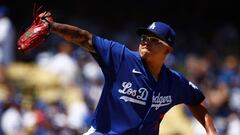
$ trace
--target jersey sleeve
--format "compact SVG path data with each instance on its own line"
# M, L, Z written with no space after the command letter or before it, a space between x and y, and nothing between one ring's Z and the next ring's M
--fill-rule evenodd
M176 73L176 87L175 87L177 90L177 97L179 98L180 102L188 105L197 105L201 103L205 98L203 94L199 88L194 84L190 81L189 81L184 77L178 73Z
M125 46L117 42L105 39L94 35L92 41L94 47L96 52L96 54L93 54L94 58L95 58L102 69L104 74L112 74L113 72L116 73L119 67L122 60L124 49L125 51Z

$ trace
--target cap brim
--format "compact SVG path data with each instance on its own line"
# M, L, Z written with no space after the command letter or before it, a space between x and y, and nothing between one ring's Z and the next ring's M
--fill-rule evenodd
M136 31L137 35L142 36L140 35L146 34L144 35L150 34L150 33L154 35L160 39L167 44L165 45L172 48L164 39L163 41L163 38L159 36L155 33L148 29L144 28L138 28Z
M148 29L144 28L138 28L136 31L136 33L140 36L144 34L147 35L147 34L151 34L157 37L163 41L166 42L164 39L165 38L163 38L154 32Z
M156 35L158 38L158 35L157 35L153 32L148 29L144 28L138 28L136 31L137 35L141 36L141 35L145 34L149 34L150 33Z

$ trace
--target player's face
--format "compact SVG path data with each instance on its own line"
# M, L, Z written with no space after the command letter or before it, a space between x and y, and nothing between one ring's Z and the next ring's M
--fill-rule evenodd
M166 55L168 53L172 51L172 47L168 46L168 44L163 41L155 36L150 34L146 35L142 35L141 37L141 41L139 47L139 52L142 58L155 58L153 57L157 58L163 56L161 55Z

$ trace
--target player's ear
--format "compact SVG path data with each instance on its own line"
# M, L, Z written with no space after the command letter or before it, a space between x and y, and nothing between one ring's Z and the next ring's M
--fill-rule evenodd
M167 47L166 52L165 50L165 54L168 54L172 52L173 50L173 48L171 47Z

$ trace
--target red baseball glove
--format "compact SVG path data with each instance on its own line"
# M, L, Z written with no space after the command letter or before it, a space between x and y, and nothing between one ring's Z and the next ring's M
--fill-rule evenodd
M34 15L34 20L32 25L27 29L23 35L22 34L18 41L18 50L22 51L26 51L31 49L37 46L45 40L46 38L50 33L50 22L53 21L52 17L50 12L45 12L38 14L38 13L41 8L41 6Z

